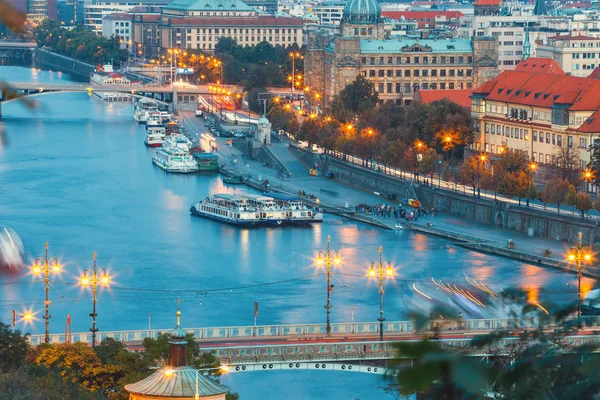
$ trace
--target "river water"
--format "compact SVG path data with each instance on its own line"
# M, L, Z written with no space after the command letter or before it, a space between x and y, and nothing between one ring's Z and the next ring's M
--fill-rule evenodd
M182 298L183 327L238 325L252 325L254 300L260 302L259 324L325 322L325 279L313 265L315 253L325 247L327 235L331 235L333 248L339 249L343 262L334 279L332 322L373 321L378 317L378 290L365 277L366 268L377 259L379 246L383 245L385 258L395 263L397 276L386 284L385 303L387 320L402 320L407 312L406 299L412 288L433 278L463 284L465 275L487 283L491 288L522 287L536 292L544 286L557 302L572 294L573 277L507 259L466 251L444 240L404 231L388 231L327 215L323 224L311 228L241 229L189 216L190 204L210 194L229 190L218 175L169 175L151 165L152 150L143 147L144 130L132 120L132 105L109 104L83 93L61 93L37 96L39 106L32 112L16 101L1 105L9 143L0 153L0 225L13 227L23 240L29 261L43 254L45 241L50 242L50 255L59 256L64 264L63 274L53 278L51 332L63 332L68 312L72 316L72 332L89 330L90 294L75 284L84 269L91 266L93 253L98 252L98 266L108 269L112 279L111 288L100 292L98 306L98 327L102 330L147 329L150 314L152 328L174 327L175 300ZM222 380L245 399L295 399L381 399L388 398L379 387L386 383L378 376L337 372L290 371L229 375ZM0 320L9 321L11 310L31 309L39 313L37 322L24 328L25 332L43 333L43 284L28 275L15 278L0 277ZM69 81L67 74L15 67L0 67L0 79L46 83Z

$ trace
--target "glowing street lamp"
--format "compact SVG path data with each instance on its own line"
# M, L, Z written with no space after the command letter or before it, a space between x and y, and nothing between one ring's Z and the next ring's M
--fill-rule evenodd
M578 242L577 246L572 246L567 256L568 261L577 263L578 288L577 293L577 315L579 319L581 315L581 292L582 262L591 262L593 258L592 252L590 248L582 246L582 232L578 232Z
M378 263L373 262L368 272L368 276L371 278L375 278L379 275L379 287L380 309L380 314L378 318L379 324L380 341L384 341L384 336L383 334L384 330L383 323L385 320L383 308L383 293L384 295L383 285L384 273L386 277L391 278L395 275L395 271L390 261L384 263L382 259L382 253L383 249L380 245L379 251L379 255L380 255Z
M43 317L45 321L45 335L44 342L48 344L50 340L49 333L49 321L51 317L49 313L49 307L52 303L49 299L49 278L50 272L57 274L61 272L62 268L61 264L59 262L58 258L54 257L49 257L48 252L48 242L46 242L45 253L45 257L41 257L36 260L35 265L31 268L34 275L44 274L45 288L45 299L44 303L45 309L45 313Z
M324 252L319 250L319 254L315 261L316 265L319 267L326 266L327 299L326 306L325 304L326 312L326 334L329 335L331 334L331 329L330 316L331 308L330 295L335 285L331 285L331 265L332 263L337 266L341 265L341 259L337 251L333 252L330 247L330 237L328 234L327 241L327 250Z
M97 312L96 314L97 291L98 281L100 281L100 284L104 286L108 286L110 282L110 279L107 273L106 269L101 269L102 275L98 280L98 272L100 272L97 268L96 259L97 255L94 252L94 260L93 269L86 269L83 275L80 280L80 284L85 287L91 284L93 293L92 301L93 305L92 313L89 314L92 319L92 325L90 329L92 333L92 347L95 347L96 343L96 333L98 329L96 325L96 320ZM88 272L90 273L90 277L88 277Z

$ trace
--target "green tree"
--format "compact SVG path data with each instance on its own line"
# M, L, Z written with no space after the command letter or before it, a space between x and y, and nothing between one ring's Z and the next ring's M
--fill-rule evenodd
M485 165L481 165L482 163L477 156L472 156L466 159L465 159L460 171L460 176L463 183L472 186L473 190L473 197L476 197L476 188L480 182L481 172L482 169L485 169Z
M356 79L345 87L338 95L341 102L346 109L355 114L363 112L373 108L377 105L378 99L378 94L374 89L374 84L361 75L358 75Z
M400 167L402 164L402 157L406 150L406 146L403 141L399 140L394 140L386 144L381 154L381 158L383 162L387 165L394 167Z
M575 188L572 184L569 184L567 194L566 192L564 203L565 201L565 204L570 206L575 207L577 203L577 192Z
M534 183L530 182L526 193L527 201L527 207L529 207L529 201L532 200L536 200L539 196L540 195Z
M0 372L6 372L20 368L24 363L25 357L29 349L29 345L25 337L22 336L19 331L13 331L9 325L0 322Z
M493 191L496 199L497 194L499 186L503 182L506 175L506 172L499 163L493 163L491 169L484 171L480 179L482 188L485 190Z
M593 206L594 210L600 211L600 197L597 197L595 201L593 202Z
M502 153L500 159L500 164L504 170L509 173L521 171L525 172L528 171L528 167L529 161L528 155L524 151L516 150L507 150Z
M226 55L231 54L237 43L234 39L225 36L221 36L218 41L215 45L214 50L215 55L220 57Z
M258 99L259 93L266 93L267 91L265 87L257 87L259 88L254 88L248 91L247 95L247 99L250 110L254 111L254 112L262 114L264 110L263 104Z
M435 149L431 148L427 148L422 154L422 159L419 163L419 172L425 175L431 175L431 181L433 181L433 175L437 170L439 166L439 161L441 161L441 157L437 153Z
M125 347L123 343L113 338L105 338L95 347L93 349L96 354L103 364L111 364L115 365L119 363L118 357L121 351L125 349Z

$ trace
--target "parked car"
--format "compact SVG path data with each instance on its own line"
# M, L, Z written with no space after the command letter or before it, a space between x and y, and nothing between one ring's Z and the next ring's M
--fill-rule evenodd
M234 136L233 132L229 131L223 131L221 134L222 137L226 137L229 138L234 137Z
M195 112L195 116L198 117L203 117L203 111L201 109L197 109Z
M333 172L329 171L324 174L324 175L326 178L333 179L335 178L335 174Z
M206 120L204 124L205 127L209 127L211 125L211 121L210 120Z

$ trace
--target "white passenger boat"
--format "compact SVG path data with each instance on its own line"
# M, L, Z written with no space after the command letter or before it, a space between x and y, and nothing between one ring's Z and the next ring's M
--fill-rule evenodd
M152 127L163 126L162 115L161 117L161 112L157 111L153 111L155 112L149 112L147 117L146 124L147 126Z
M147 130L147 134L146 138L144 142L147 147L161 147L165 140L166 134L163 126L162 130L155 128L150 128Z
M264 195L246 193L234 196L219 194L194 204L190 210L193 215L209 218L236 225L255 225L278 226L293 224L309 224L323 221L323 214L302 203L300 199L284 196L280 199ZM237 216L226 211L232 207L234 202L239 209L249 213ZM220 205L226 209L215 207L215 205ZM222 204L223 199L227 199L226 203Z
M173 144L170 137L164 141L162 147L155 152L152 158L153 163L167 172L176 173L193 173L198 171L199 169L196 161L190 153L188 148L185 149Z
M136 106L134 112L134 120L139 123L146 123L148 119L149 114L153 112L158 112L158 106L156 102L151 99L146 98L142 98L137 101Z
M192 205L190 209L191 214L198 217L207 218L222 222L244 226L252 226L261 223L260 215L256 209L249 204L247 200L239 196L228 194L219 194L214 196L205 198L205 199Z
M193 144L185 135L177 133L178 134L173 134L169 135L166 139L166 142L170 145L178 148L185 151L189 152L190 150L193 146Z

